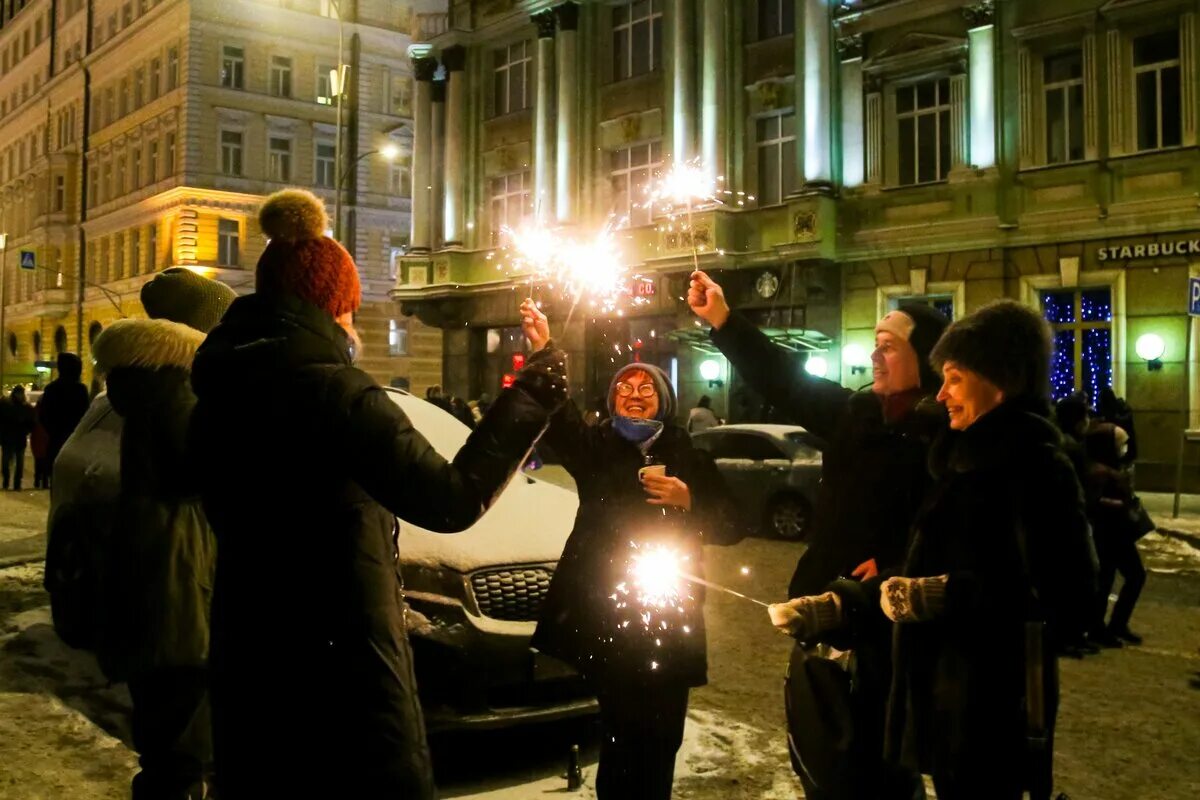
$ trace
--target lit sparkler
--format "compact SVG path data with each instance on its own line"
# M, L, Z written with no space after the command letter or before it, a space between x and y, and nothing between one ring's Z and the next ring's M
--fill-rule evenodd
M740 207L756 198L743 192L723 188L724 176L714 176L713 171L697 160L683 162L676 162L647 186L645 207L654 215L664 217L666 221L658 229L670 231L678 227L690 241L694 269L699 269L698 256L700 251L693 222L693 212L698 208L729 203Z

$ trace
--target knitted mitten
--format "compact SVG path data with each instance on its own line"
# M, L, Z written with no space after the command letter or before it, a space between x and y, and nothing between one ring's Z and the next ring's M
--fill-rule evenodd
M841 600L838 595L831 591L819 595L796 598L784 603L770 605L768 610L773 624L782 631L799 640L808 640L829 632L841 626L843 621Z
M894 577L884 581L880 588L880 604L884 613L895 622L913 622L926 621L941 615L945 605L945 589L948 579L948 574L936 577L916 578Z

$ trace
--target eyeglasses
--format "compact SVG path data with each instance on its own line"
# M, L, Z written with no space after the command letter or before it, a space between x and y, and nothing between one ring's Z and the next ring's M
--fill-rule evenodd
M653 383L643 383L636 387L637 394L643 398L649 398L657 394ZM634 393L635 389L633 385L619 381L616 385L617 394L622 397L629 397Z

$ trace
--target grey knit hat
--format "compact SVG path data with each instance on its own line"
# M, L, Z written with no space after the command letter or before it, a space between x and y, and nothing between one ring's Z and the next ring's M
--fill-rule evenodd
M1006 399L1028 398L1046 401L1050 394L1049 374L1053 340L1049 326L1034 309L1012 300L998 300L984 306L972 314L950 325L932 350L930 360L935 369L940 371L944 363L949 362L982 375L1004 392Z
M616 389L616 384L625 376L634 371L642 371L650 375L653 380L659 399L659 409L654 418L659 421L669 421L675 417L677 403L674 388L665 372L655 365L639 362L635 362L621 367L616 373L610 383L607 396L608 411L610 415L615 415L615 405L614 400Z
M236 296L236 292L224 283L204 277L188 269L180 267L171 267L159 273L142 287L140 297L143 306L148 316L153 319L164 319L186 325L207 334L217 324Z

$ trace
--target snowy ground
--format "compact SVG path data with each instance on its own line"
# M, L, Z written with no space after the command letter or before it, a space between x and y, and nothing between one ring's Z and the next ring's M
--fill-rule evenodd
M1146 636L1146 645L1062 663L1064 693L1056 758L1059 788L1078 800L1180 800L1200 797L1200 553L1190 535L1200 535L1200 498L1193 499L1180 520L1169 520L1169 496L1146 496L1147 508L1169 534L1145 537L1142 550L1151 576L1132 624ZM107 686L90 657L65 648L52 633L39 562L3 567L0 561L0 799L124 798L137 761L128 746L127 695L123 688ZM788 764L783 734L782 675L791 642L770 629L762 609L727 595L711 593L707 608L710 661L709 685L693 692L684 745L677 764L676 798L688 800L788 800L802 796ZM527 800L566 794L564 775L569 744L582 745L585 788L571 797L594 799L596 737L593 725L565 724L521 731L446 735L433 740L440 784L445 798ZM769 601L779 598L801 549L799 545L751 538L732 548L708 549L708 577ZM9 493L0 497L0 541L27 543L39 500ZM24 558L33 557L44 544L33 543Z

